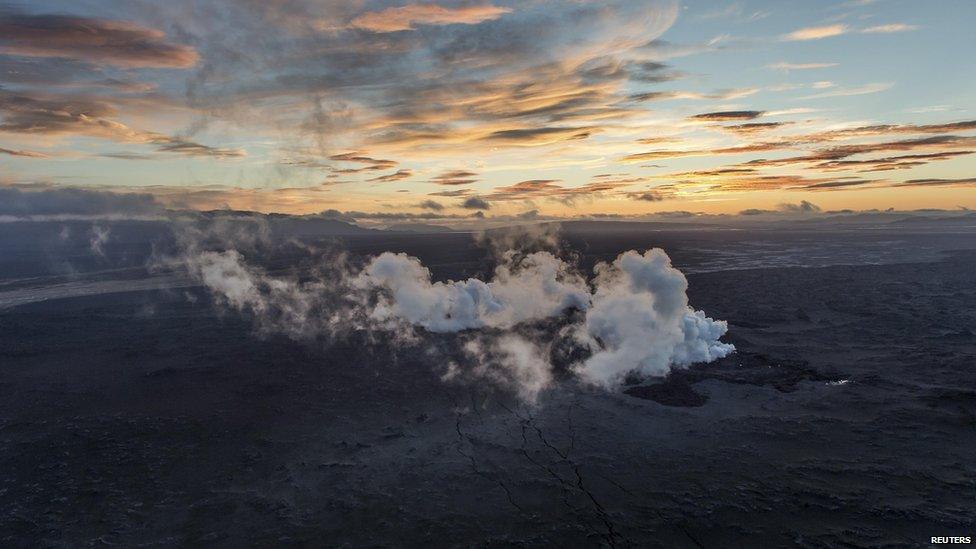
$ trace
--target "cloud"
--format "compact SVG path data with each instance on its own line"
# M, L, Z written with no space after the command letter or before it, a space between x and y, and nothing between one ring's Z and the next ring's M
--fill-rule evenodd
M584 281L569 271L566 264L548 252L538 252L522 257L511 255L508 261L497 268L489 283L474 278L463 281L432 282L429 270L414 257L386 252L374 258L353 281L353 286L362 289L383 289L390 293L369 313L372 319L383 324L402 320L434 332L453 332L482 327L509 328L527 320L551 317L571 308L585 308L589 300L589 292Z
M227 149L204 145L184 138L131 128L111 118L119 113L111 104L100 100L57 95L17 93L0 88L0 113L3 117L0 123L0 132L45 135L85 135L119 142L138 143L153 145L158 151L189 156L205 156L223 158L245 157L246 152L239 149Z
M700 121L730 121L749 120L758 118L764 115L765 111L745 110L743 111L726 111L705 113L692 116L690 119Z
M825 171L838 171L855 169L860 172L875 172L911 169L922 166L934 161L940 161L976 153L974 150L964 150L960 151L945 151L929 153L888 156L879 158L852 160L830 160L816 164L815 168Z
M408 169L401 169L393 173L375 177L367 180L370 182L393 182L409 178L413 176L412 170Z
M765 66L768 68L776 70L788 71L793 70L810 70L834 67L838 65L838 63L823 62L815 63L801 63L779 62Z
M453 197L463 197L469 195L473 193L473 191L469 189L454 189L452 190L448 190L429 193L430 196Z
M237 158L246 156L246 152L240 149L227 149L205 145L177 137L163 136L156 136L149 138L149 142L156 145L158 151L178 154L186 156L196 156L226 158Z
M931 159L938 159L940 153L958 149L976 147L976 137L971 137L951 135L937 135L931 137L846 145L830 147L817 150L808 155L789 157L777 159L760 159L747 162L746 166L783 166L797 164L819 163L828 168L834 166L833 162L857 155L863 154L896 151L936 150L936 155Z
M456 24L473 25L486 21L494 20L513 11L509 8L487 5L479 5L454 8L445 7L434 4L411 4L399 7L392 7L376 12L368 12L358 16L350 22L350 27L358 28L380 33L413 30L416 25L449 25Z
M260 332L283 333L295 339L334 338L351 331L365 331L404 341L414 341L420 332L458 335L440 340L462 347L451 356L444 379L449 381L468 376L490 380L516 391L521 398L531 402L554 381L555 368L550 359L553 341L531 336L533 324L555 318L566 327L557 336L578 358L570 369L587 382L611 388L621 383L626 374L635 371L646 376L664 376L672 369L723 357L734 351L734 346L719 341L727 329L726 323L709 318L688 306L687 281L662 250L627 251L610 263L599 263L590 282L572 265L548 251L507 248L498 257L499 263L489 279L433 281L430 270L418 259L402 253L385 252L368 259L362 267L351 267L340 255L313 256L317 266L304 277L275 276L246 262L239 248L249 249L253 244L236 245L222 237L215 240L205 231L190 229L177 237L182 249L176 257L160 259L160 265L183 268L213 294L216 304L248 313ZM213 240L221 249L211 250L205 244Z
M825 92L805 96L798 98L804 100L863 95L876 93L890 89L895 84L891 83L872 83L861 86L848 88L840 88Z
M918 125L912 124L888 124L868 126L859 126L851 128L827 131L820 134L829 138L840 137L854 137L891 134L938 134L976 130L976 119L956 122Z
M156 158L154 155L131 152L122 152L112 152L99 154L99 157L120 160L130 160L134 161L149 160Z
M39 152L24 150L17 150L0 147L0 154L18 157L31 158L49 158L49 156L45 154Z
M0 186L0 216L9 216L17 218L29 218L35 216L140 216L157 215L163 212L163 206L150 194L127 194L72 188L52 188L36 187L24 188Z
M790 124L789 122L766 122L764 123L750 123L734 125L722 126L718 127L722 130L730 132L742 136L751 136L768 131L777 129Z
M481 139L488 141L497 141L523 145L535 145L555 143L561 141L566 141L586 139L600 130L590 125L589 127L541 127L495 130Z
M577 73L587 82L596 81L606 81L627 80L640 83L662 83L677 80L686 76L683 72L673 70L670 65L656 61L623 61L613 58L602 58L584 64L577 69Z
M849 179L845 180L841 180L813 183L812 183L800 188L815 191L838 190L853 187L859 187L879 183L875 180L853 179Z
M734 2L723 8L719 8L699 14L697 17L704 20L711 19L721 19L725 21L741 21L750 22L760 20L769 16L770 12L761 10L755 11L745 11L740 2Z
M812 177L796 174L763 175L754 161L723 168L672 173L657 176L653 178L673 181L673 183L656 187L655 192L664 193L665 199L680 194L709 193L718 191L731 192L787 189L828 190L880 182L875 180L865 180L850 176L824 177Z
M859 149L847 158L823 151L854 137L837 107L825 105L816 119L801 108L770 111L755 103L759 86L727 89L696 77L678 85L657 86L692 73L677 56L754 46L758 43L721 35L700 44L674 44L657 39L680 11L680 2L631 0L529 2L462 0L340 2L307 0L219 5L175 0L159 5L136 4L110 13L85 4L70 12L99 14L89 17L0 15L4 25L12 18L51 18L61 30L80 20L106 36L118 37L116 22L139 38L114 40L105 50L126 43L188 47L199 58L193 71L149 70L131 60L97 61L91 47L77 47L77 56L0 55L5 86L0 92L1 154L12 166L43 174L70 161L88 181L102 173L116 184L142 167L174 170L173 161L108 173L100 169L122 164L102 159L239 158L248 153L259 157L227 167L207 160L205 180L228 184L222 188L188 179L200 192L185 203L303 211L328 207L414 211L420 201L429 197L458 213L465 199L477 198L508 212L540 207L545 219L550 201L576 202L613 198L630 207L651 185L624 182L626 175L581 186L588 172L569 177L571 169L600 168L627 154L634 175L668 171L642 169L656 160L694 156L760 160L753 173L707 175L697 182L701 188L854 188L841 173L768 176L764 170L882 171L904 170L969 154L975 147L945 143L914 146L901 152ZM776 70L808 71L836 66L831 57L772 54L757 64ZM392 194L407 184L370 191L374 206L365 206L354 185L408 180L446 189L423 197ZM813 88L810 82L830 76L818 75L802 84L811 101L873 92L871 86ZM695 191L691 176L666 182L681 185L663 193L693 200L707 199L709 190ZM874 137L911 130L899 126L864 128L859 141L896 141ZM233 189L231 180L266 178L267 189ZM866 20L843 19L845 33L875 32ZM568 178L537 189L511 182L554 177ZM828 28L842 19L824 19L832 23L798 22L775 33L806 27ZM33 151L52 156L51 162L27 162ZM495 200L541 200L518 208ZM42 47L38 40L20 35L9 39ZM649 101L709 101L693 106ZM673 141L642 142L639 138L656 135ZM181 160L193 174L202 162ZM12 43L0 32L0 47ZM523 174L505 181L498 174ZM89 137L113 141L93 144Z
M719 155L730 154L743 154L747 153L779 150L784 148L788 145L780 142L762 142L711 149L693 150L658 150L642 153L636 153L625 156L621 160L625 162L639 162L647 160L699 156Z
M686 278L674 268L664 251L654 249L641 254L633 250L622 254L611 264L600 263L595 269L594 290L592 296L585 282L564 263L547 252L538 252L522 256L506 253L507 260L497 269L493 280L487 283L474 279L461 282L431 283L429 272L416 260L402 254L383 254L372 261L357 278L357 286L380 287L390 291L389 301L382 301L370 315L381 323L396 318L435 332L453 332L484 327L510 327L527 320L553 316L569 308L585 310L585 320L575 327L577 341L590 348L591 356L573 368L585 381L611 387L621 382L624 375L633 371L652 376L665 376L671 369L726 356L735 348L718 340L728 330L724 322L715 321L688 306Z
M0 53L31 57L45 57L80 60L96 64L107 64L127 68L189 68L197 63L199 55L192 47L166 42L163 32L129 22L58 15L31 15L0 12Z
M0 73L5 84L15 84L23 86L55 86L80 90L104 92L115 92L127 94L147 94L157 89L156 83L143 82L113 73L111 67L96 66L86 62L72 59L49 57L27 57L0 55Z
M51 135L96 135L127 142L142 133L167 133L158 128L189 127L185 140L209 128L244 131L256 150L315 150L287 166L328 169L326 160L333 150L366 150L381 158L458 158L485 142L494 147L538 147L585 139L641 112L625 102L627 82L661 82L678 74L646 53L630 54L662 34L678 16L676 0L582 2L563 0L546 5L457 1L425 2L322 2L310 0L216 4L176 0L160 5L129 4L117 14L133 19L127 22L42 15L59 29L81 25L111 38L110 43L61 48L46 57L25 57L45 61L43 69L30 62L25 78L38 87L17 93L39 97L52 95L51 84L73 92L70 101L101 104L112 110L90 121L73 120ZM191 75L160 71L124 72L117 69L188 66L199 58ZM578 70L591 61L620 69L602 76ZM336 174L379 169L379 164L337 164ZM168 150L212 155L220 146L206 149L167 145ZM24 34L9 39L23 46L31 40L35 51L48 46ZM51 119L40 126L22 125L20 131L54 125ZM21 76L23 70L8 71L2 66L0 72ZM136 74L153 82L135 81ZM126 127L110 128L110 121Z
M889 24L874 26L862 29L858 32L872 34L884 34L902 32L917 30L917 26L899 23Z
M689 188L693 190L698 187L705 187L705 191L710 192L714 191L735 192L787 189L794 190L800 189L813 190L820 190L851 185L855 184L860 185L875 182L854 178L846 179L842 177L827 178L823 177L809 177L795 174L789 175L748 175L721 177L705 182L697 181L680 181L672 185L679 190Z
M553 366L549 361L550 345L543 344L512 333L499 336L482 335L469 340L462 347L462 355L465 361L473 365L467 371L461 372L460 367L452 361L443 380L448 381L454 380L465 374L476 379L485 378L513 391L524 401L534 403L540 393L552 384L554 377Z
M767 112L767 116L783 116L787 115L808 114L817 112L821 109L812 108L808 107L798 107L794 108L784 109L771 110Z
M957 131L961 132L976 129L976 120L949 123L922 125L904 124L898 125L892 124L855 127L770 138L763 141L738 145L708 149L676 150L657 150L627 155L620 160L627 162L637 162L658 159L766 152L791 149L841 140L864 137L910 134L935 134L934 137L837 146L818 149L807 155L773 159L760 158L746 162L746 167L768 167L831 162L841 160L854 155L892 151L930 150L936 149L936 153L971 147L976 143L976 137L941 135ZM928 160L945 159L952 155L933 154ZM819 167L830 168L840 165L823 164Z
M486 197L492 200L515 200L550 199L568 203L580 198L585 198L601 194L631 185L631 181L624 182L599 180L577 187L565 187L558 184L562 180L544 179L522 181L508 186L497 187Z
M893 184L893 186L899 187L918 187L941 186L972 186L976 185L976 178L943 179L937 178L929 178L925 179L913 179Z
M371 171L391 169L397 166L398 162L387 159L379 159L368 156L360 152L346 152L329 156L329 160L340 162L354 163L359 164L365 164L365 167L357 169L333 169L338 173L357 173L361 171ZM312 167L320 167L321 164L314 163Z
M385 222L396 221L429 220L466 219L468 216L453 214L447 214L440 211L430 211L417 213L413 212L376 212L346 211L341 214L347 218L357 221L381 221Z
M651 249L642 254L634 250L623 253L611 263L601 263L596 266L592 304L587 311L584 326L578 332L578 338L589 346L594 353L574 369L585 380L598 385L611 386L621 383L624 376L633 371L650 376L664 376L674 367L684 367L696 362L709 362L734 352L734 347L719 340L727 332L727 323L706 317L702 311L696 311L688 306L687 281L683 274L672 266L669 257L661 249Z
M788 213L794 213L809 214L821 212L821 208L815 204L805 200L804 200L797 204L791 203L782 203L777 206L777 210Z
M89 248L93 254L101 257L105 257L105 252L104 248L110 239L111 235L111 231L110 228L94 225L91 230L89 242Z
M799 41L816 40L846 34L855 30L844 24L834 24L823 26L802 28L782 36L780 40L789 41ZM855 32L870 34L893 33L909 31L917 29L917 26L899 23L866 27Z
M759 88L736 88L719 90L709 93L704 93L684 91L656 91L633 94L629 96L630 101L641 102L672 100L730 100L744 98L755 94L759 92Z
M660 192L650 191L643 191L645 192L631 193L627 195L634 200L642 201L653 202L663 201L667 198L664 194Z
M509 186L499 187L494 190L495 194L508 197L523 198L529 195L558 191L564 188L555 183L562 181L554 179L535 179L533 180L527 180L518 182Z
M655 59L670 59L688 56L720 50L724 47L719 43L723 40L717 38L703 42L693 43L676 43L658 38L648 41L637 49L638 52Z
M420 208L433 210L436 211L440 211L444 209L443 205L433 200L425 200L418 205Z
M477 177L477 173L465 170L451 170L442 173L430 180L435 184L449 186L456 186L472 184L478 181Z
M782 36L781 39L787 41L799 41L816 40L840 35L844 34L850 30L848 26L843 24L835 24L824 26L802 28Z
M487 210L491 208L491 206L489 202L479 197L469 197L462 202L461 205L462 208L476 210Z
M702 178L726 176L738 176L755 174L758 170L752 168L732 167L730 168L721 168L705 170L698 170L669 174L664 177L687 178Z
M329 209L316 214L320 217L324 219L329 219L351 223L356 223L356 218L343 212L333 209Z

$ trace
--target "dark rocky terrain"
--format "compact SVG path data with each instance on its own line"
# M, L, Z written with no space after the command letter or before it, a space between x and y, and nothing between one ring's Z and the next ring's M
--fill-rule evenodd
M6 271L0 293L0 545L6 547L71 546L614 546L619 547L926 546L930 536L976 533L976 258L972 233L878 233L855 237L836 233L744 234L733 232L633 230L596 234L566 232L565 238L588 265L629 248L662 245L689 276L691 305L730 323L728 338L739 351L718 361L675 372L666 380L633 380L618 393L583 386L567 377L531 407L492 385L443 382L443 365L420 350L357 337L337 343L297 343L282 336L257 336L247 317L215 308L205 291L175 274L147 274L134 245L116 244L102 261L20 257L16 274ZM465 234L353 236L344 245L358 253L401 248L423 258L438 277L456 277L484 270L484 260ZM75 264L71 273L51 266Z

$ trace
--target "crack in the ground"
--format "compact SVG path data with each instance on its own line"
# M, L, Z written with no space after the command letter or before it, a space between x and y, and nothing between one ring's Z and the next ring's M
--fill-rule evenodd
M674 522L675 526L697 547L704 549L704 546L701 542L686 526L684 522ZM613 479L599 473L598 476L631 497L638 497L638 495ZM651 509L663 523L667 524L671 522L657 507Z
M474 456L464 451L462 447L465 441L473 445L473 439L468 435L464 434L461 428L461 422L462 414L458 411L460 410L455 401L455 413L456 417L455 428L458 438L458 443L455 449L457 453L468 460L474 473L488 481L499 485L505 493L507 501L520 512L524 514L525 510L516 502L512 493L508 486L500 479L492 476L480 469Z
M529 443L526 431L528 425L524 418L517 412L500 401L496 400L499 406L508 411L511 415L517 419L520 429L521 444L519 451L526 459L530 463L542 470L556 481L561 490L561 500L570 513L580 519L579 524L591 534L598 537L606 537L604 534L598 531L581 518L583 508L574 506L570 500L570 493L575 492L578 488L566 480L549 466L542 463L532 457L528 450Z
M597 516L607 530L606 534L599 534L612 547L616 547L618 537L627 542L627 538L617 531L609 514L593 493L586 486L582 473L580 464L569 458L569 450L565 451L561 450L550 442L536 422L530 411L526 410L525 416L499 402L502 407L519 420L522 427L523 444L522 453L532 462L541 467L557 480L564 489L573 488L583 495L590 501ZM528 442L525 436L526 427L531 427L542 444L573 469L576 479L575 483L565 480L548 466L539 463L530 457L526 449ZM575 430L572 436L573 444L575 444Z

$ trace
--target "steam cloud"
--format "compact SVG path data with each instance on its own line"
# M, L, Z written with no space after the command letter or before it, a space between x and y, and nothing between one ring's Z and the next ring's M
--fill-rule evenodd
M727 332L727 322L710 319L701 311L695 311L688 305L686 277L671 265L670 258L663 250L654 248L642 254L632 250L622 254L611 264L602 263L596 266L595 289L580 337L595 353L576 369L583 378L595 383L611 384L632 370L651 376L664 376L675 366L682 367L698 362L709 362L733 352L735 347L718 339Z
M473 278L464 281L432 282L430 272L417 258L386 252L374 258L353 282L355 287L368 290L386 290L369 316L381 322L398 318L433 332L452 332L483 327L510 328L520 323L555 316L571 308L588 308L590 293L583 278L569 272L566 263L547 252L537 252L516 260L512 251L506 257L506 262L497 267L493 278L489 283Z
M589 282L570 264L546 249L529 253L509 249L498 254L499 263L490 280L435 281L419 259L400 253L384 252L359 267L350 266L343 255L315 262L303 276L275 276L247 262L239 250L210 251L201 246L198 238L190 238L181 257L174 259L213 293L217 302L252 315L259 330L284 333L294 338L336 337L346 330L363 330L416 340L417 330L435 333L458 333L460 349L447 364L445 379L468 377L488 379L513 390L522 398L531 402L554 381L553 337L527 337L523 327L549 319L572 320L562 331L588 357L578 359L568 368L586 383L613 388L631 371L648 376L665 376L673 368L719 359L734 351L734 347L719 340L728 331L726 322L714 320L688 306L687 280L662 249L621 253L612 263L598 263ZM541 232L535 242L550 248L553 235ZM492 243L496 246L513 243L507 237Z
M91 237L89 241L90 250L97 256L104 257L105 253L104 246L109 240L111 232L109 228L104 228L95 224L91 231Z

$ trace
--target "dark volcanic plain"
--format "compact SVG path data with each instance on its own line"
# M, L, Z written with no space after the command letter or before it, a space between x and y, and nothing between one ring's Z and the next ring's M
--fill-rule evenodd
M485 546L748 547L771 546L926 546L931 536L976 534L976 233L972 228L888 227L883 230L663 230L634 225L565 227L563 239L586 268L630 248L663 247L689 278L691 306L730 323L727 339L739 350L725 359L676 372L664 380L634 380L615 393L583 386L566 375L532 407L490 384L443 382L444 365L423 350L456 336L424 334L415 347L401 348L357 335L339 342L295 342L283 336L258 336L249 318L216 306L206 291L177 273L148 273L143 266L154 237L151 225L116 226L103 258L85 252L86 240L56 245L60 224L13 223L0 231L0 546ZM486 254L465 234L404 235L367 232L343 236L343 246L358 255L398 249L420 257L439 280L475 275L491 268Z

